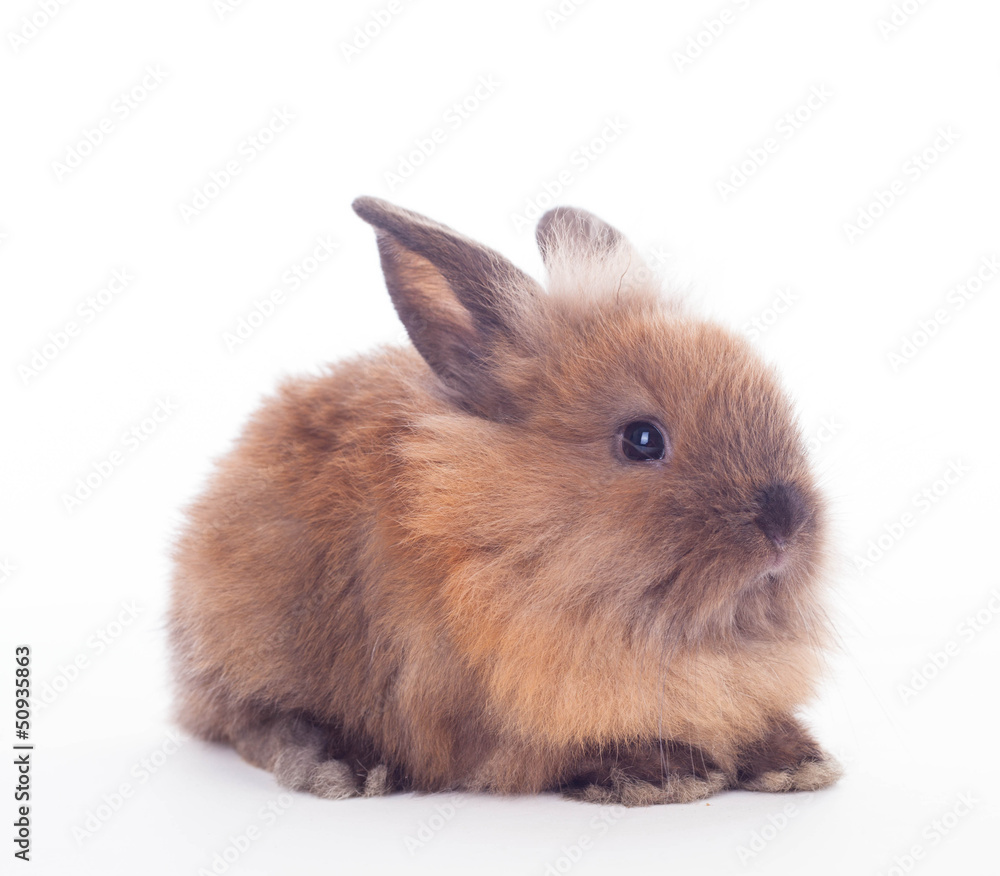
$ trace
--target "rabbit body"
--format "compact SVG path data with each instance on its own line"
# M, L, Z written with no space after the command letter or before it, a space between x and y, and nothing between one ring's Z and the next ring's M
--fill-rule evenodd
M338 364L321 377L291 380L258 411L192 508L178 546L170 623L180 722L200 737L226 742L288 786L329 797L416 790L466 789L518 793L558 790L585 800L638 804L692 800L728 787L774 790L814 789L833 782L839 770L794 716L814 692L828 633L821 605L825 517L789 404L773 375L744 340L661 299L637 271L638 258L619 232L584 212L562 208L543 217L538 236L551 281L546 292L500 256L432 221L373 199L359 199L355 209L376 227L388 289L416 348L390 348ZM662 457L633 459L621 451L636 421L662 436Z

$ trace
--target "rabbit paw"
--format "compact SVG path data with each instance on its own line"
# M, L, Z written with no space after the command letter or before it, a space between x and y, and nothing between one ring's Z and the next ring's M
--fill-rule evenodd
M775 723L770 732L742 754L737 772L737 787L747 790L768 792L813 791L832 785L842 775L842 768L834 758L823 751L808 732L795 719L789 718Z
M658 804L687 803L706 798L726 789L730 783L722 771L712 771L703 776L688 774L669 775L662 783L649 781L629 775L622 771L614 770L605 782L593 783L577 788L568 789L563 792L567 798L606 805L643 806Z
M808 759L794 766L781 769L768 770L740 782L739 787L746 790L767 792L812 791L826 787L836 782L842 774L842 768L835 759L824 754L820 759Z
M285 749L275 760L273 770L276 779L280 785L291 790L308 792L327 799L342 799L360 795L358 778L345 761L333 760L320 760L310 752L299 749Z
M387 765L377 765L371 768L355 770L347 761L328 757L327 753L330 740L328 731L321 726L295 718L277 720L245 731L235 742L236 750L250 763L272 771L279 785L290 790L310 793L326 799L381 796L390 793L394 788Z

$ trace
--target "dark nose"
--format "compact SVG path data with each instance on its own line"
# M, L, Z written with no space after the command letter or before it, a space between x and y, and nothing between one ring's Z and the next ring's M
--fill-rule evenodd
M758 497L759 509L755 522L769 540L779 549L783 549L787 543L801 528L807 517L806 503L800 492L793 485L782 483L775 483L761 490Z

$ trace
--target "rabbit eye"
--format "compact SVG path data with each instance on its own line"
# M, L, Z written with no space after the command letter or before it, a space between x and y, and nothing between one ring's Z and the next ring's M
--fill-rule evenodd
M621 442L622 452L628 460L640 462L664 459L666 452L666 442L664 436L659 427L649 421L635 421L626 425L622 431Z

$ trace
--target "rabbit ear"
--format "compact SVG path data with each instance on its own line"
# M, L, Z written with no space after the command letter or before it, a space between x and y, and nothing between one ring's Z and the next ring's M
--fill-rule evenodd
M630 270L637 271L643 263L631 244L620 231L588 211L577 208L562 206L547 211L539 220L536 231L536 239L549 276L553 283L577 283L596 280L605 272L610 276L620 277Z
M520 314L541 290L538 284L498 253L463 236L448 227L420 215L375 198L360 197L351 204L358 215L375 227L383 271L393 304L416 349L466 408L491 417L505 416L511 403L492 364L498 347L516 344Z

